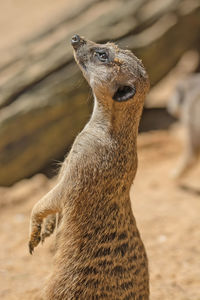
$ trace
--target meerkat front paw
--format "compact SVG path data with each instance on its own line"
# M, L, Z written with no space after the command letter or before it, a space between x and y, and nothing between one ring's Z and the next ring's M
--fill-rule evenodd
M38 224L35 224L32 229L29 244L29 250L30 254L32 254L34 250L35 247L41 242L43 243L45 239L53 233L56 225L56 214L52 215L51 215L46 218L43 225L42 226Z
M47 237L48 237L53 233L56 226L56 214L54 214L49 216L48 216L45 220L41 235L41 242L43 243Z
M41 199L36 203L32 210L31 216L30 229L29 251L31 255L33 252L35 247L40 243L41 239L41 230L42 224L44 219L51 215L56 215L60 210L61 205L60 200L62 196L62 183L58 184ZM53 232L55 226L51 225L50 227L50 231L48 230L50 233ZM44 239L46 235L42 237L44 241ZM52 223L53 224L54 224L55 219Z
M40 243L41 239L40 232L41 234L41 225L35 225L34 228L35 229L31 231L31 233L29 243L29 250L30 254L32 254L34 250L35 247Z

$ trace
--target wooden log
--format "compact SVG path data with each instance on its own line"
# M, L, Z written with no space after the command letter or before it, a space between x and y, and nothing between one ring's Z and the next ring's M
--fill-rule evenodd
M39 34L32 36L0 58L0 181L0 185L10 185L22 178L30 176L62 157L77 133L83 126L88 118L92 102L87 100L90 94L89 89L73 59L70 43L71 36L76 32L92 40L103 42L110 40L115 41L121 46L130 48L142 59L149 73L153 85L165 76L177 62L182 54L188 49L198 47L199 43L200 17L200 5L198 1L182 0L168 0L164 3L157 0L133 0L103 1L88 0L81 1L78 11L73 9L67 13L65 17L56 24L51 25Z

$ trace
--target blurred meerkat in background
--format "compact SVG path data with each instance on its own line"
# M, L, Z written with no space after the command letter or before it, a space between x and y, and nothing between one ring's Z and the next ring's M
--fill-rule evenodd
M181 81L177 86L173 94L168 103L167 108L169 113L180 120L180 121L184 127L185 133L185 141L184 145L183 156L179 164L173 173L173 178L180 178L186 174L197 162L200 155L200 73L189 76Z

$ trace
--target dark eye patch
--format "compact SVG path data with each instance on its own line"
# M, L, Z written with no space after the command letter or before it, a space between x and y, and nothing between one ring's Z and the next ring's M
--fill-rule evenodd
M107 49L101 48L96 48L95 47L94 52L96 56L101 62L108 63L110 61L109 56L109 51Z

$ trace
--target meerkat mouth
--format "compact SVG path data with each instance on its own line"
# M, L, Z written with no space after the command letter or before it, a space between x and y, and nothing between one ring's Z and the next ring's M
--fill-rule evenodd
M83 61L79 60L78 61L81 67L85 70L87 70L86 66Z
M74 54L75 59L77 63L82 69L87 70L87 68L83 60L79 57L78 56L76 52Z

